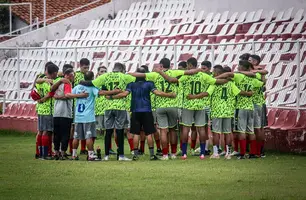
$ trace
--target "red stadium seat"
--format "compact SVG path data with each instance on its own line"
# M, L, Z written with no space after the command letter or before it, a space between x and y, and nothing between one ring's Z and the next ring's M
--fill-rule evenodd
M294 126L287 129L289 131L297 131L301 130L306 129L306 111L301 111L300 114L300 116L298 120Z
M271 127L268 127L272 130L276 130L281 128L284 124L284 123L288 116L289 112L289 110L283 110L280 114L278 118L275 122Z
M284 123L284 124L281 128L281 130L287 130L292 128L295 127L295 126L297 122L298 111L296 110L293 110L289 111L288 115Z
M271 127L275 122L276 115L277 113L277 109L271 109L268 113L268 117L267 115L268 121L268 127Z

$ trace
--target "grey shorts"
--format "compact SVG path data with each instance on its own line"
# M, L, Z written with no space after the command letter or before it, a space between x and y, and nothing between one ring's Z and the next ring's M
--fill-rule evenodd
M254 134L254 111L252 110L236 110L235 119L235 127L234 131L239 133Z
M156 111L157 121L159 128L173 128L177 126L178 114L178 109L176 108L158 108Z
M75 123L74 135L74 139L82 140L86 139L95 138L96 136L96 123L94 122L90 122L92 123Z
M113 128L120 129L124 129L125 127L126 122L127 118L127 111L123 110L106 110L105 113L104 117L104 121L105 129L115 129Z
M152 112L153 117L154 121L154 124L158 123L157 122L157 117L156 110L155 110L153 111Z
M53 116L51 115L38 115L38 131L47 131L52 132L53 130L54 125L53 124Z
M126 129L130 129L131 123L131 115L127 110L126 112L127 116L125 121L124 128Z
M212 132L222 134L220 133L225 134L230 134L232 131L232 118L213 118L211 124L212 122Z
M205 110L205 117L207 120L207 125L210 119L210 115L211 111L210 107L206 107Z
M261 106L254 104L254 128L258 128L256 129L264 127L263 120L263 111L262 106Z
M206 114L206 113L205 109L201 110L193 110L183 109L182 112L182 118L181 125L190 127L194 124L196 126L201 127L207 125L208 121Z
M104 115L98 115L94 118L96 118L96 129L103 130L105 129L104 122Z

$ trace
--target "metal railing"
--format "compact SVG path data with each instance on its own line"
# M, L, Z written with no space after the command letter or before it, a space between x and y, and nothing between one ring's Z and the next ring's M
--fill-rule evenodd
M179 56L182 51L177 48L187 46L191 47L195 47L195 46L199 48L204 46L210 48L205 52L210 52L212 60L209 60L214 64L223 64L221 63L215 63L215 59L214 56L217 52L217 47L221 46L238 45L252 45L251 52L247 53L258 54L261 50L255 53L255 44L264 44L268 43L275 44L284 44L286 43L295 44L296 48L296 56L294 61L297 67L295 74L295 78L296 82L287 86L273 91L267 92L267 105L271 107L271 96L289 88L296 85L296 106L287 107L290 109L306 109L300 106L300 95L301 89L300 84L306 80L301 78L300 70L301 66L301 44L306 45L306 40L300 40L298 41L258 41L235 43L209 44L176 44L172 45L168 44L164 45L116 45L97 45L82 47L84 46L66 47L20 47L14 48L17 53L17 74L16 78L17 86L17 99L20 99L20 71L21 67L20 64L21 56L20 54L22 50L43 50L43 59L46 64L50 59L48 57L49 51L64 50L71 50L73 53L73 60L75 67L77 67L78 59L78 53L80 53L80 50L88 49L92 49L92 52L105 53L104 58L104 65L109 66L110 51L112 47L127 48L132 48L138 50L138 66L146 63L142 63L142 54L144 48L153 47L173 47L173 62L174 66L177 66L179 60ZM4 47L0 49L1 50L10 50L14 47ZM104 48L103 52L96 50L99 48ZM238 58L236 57L236 58L238 62Z

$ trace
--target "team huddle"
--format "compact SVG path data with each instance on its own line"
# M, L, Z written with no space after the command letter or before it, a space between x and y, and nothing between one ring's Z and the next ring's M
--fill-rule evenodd
M80 62L80 71L74 72L72 66L68 64L64 65L62 72L58 72L59 68L50 61L45 66L45 73L35 80L35 94L33 99L37 101L38 127L38 133L36 139L36 158L62 160L80 160L77 151L80 142L81 146L80 154L87 154L88 161L109 160L111 154L116 154L119 161L126 161L137 160L144 151L144 144L147 139L151 160L163 160L176 159L179 154L183 160L187 159L187 155L198 155L201 160L209 155L211 159L219 159L221 155L226 159L231 159L234 155L239 159L264 157L264 133L263 128L266 124L266 113L264 92L265 76L268 72L259 67L260 57L256 55L243 54L240 58L237 72L233 73L229 67L218 65L212 66L209 61L204 61L198 68L198 62L194 57L179 63L178 69L171 69L171 61L164 57L151 73L147 66L143 65L134 72L126 73L126 67L120 63L115 63L112 72L107 72L107 68L103 66L99 67L96 79L93 72L89 71L90 61L84 58ZM95 140L99 131L103 131L105 136L104 143L105 156L102 160L100 147L94 150ZM133 155L132 159L125 156L124 149L125 131L127 136L130 149ZM213 151L211 155L209 149L209 129L212 133ZM112 137L114 133L117 146L117 153L112 150ZM187 151L190 140L190 153ZM52 150L52 140L54 145L54 154ZM154 150L155 143L157 149L156 154ZM176 149L179 141L180 148ZM195 148L199 142L199 149Z

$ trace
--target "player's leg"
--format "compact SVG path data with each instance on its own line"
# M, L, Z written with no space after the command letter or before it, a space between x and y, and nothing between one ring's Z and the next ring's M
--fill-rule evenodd
M230 118L223 118L222 121L222 133L224 134L225 142L225 159L231 159L232 140L232 119Z
M143 131L147 139L149 149L150 159L151 160L158 160L154 153L154 146L153 133L155 133L156 132L153 115L152 114L151 112L147 112L145 113L141 113L139 117L140 117L139 119L140 123L143 128Z
M197 141L197 137L198 135L196 127L195 127L193 123L193 126L191 128L191 138L190 136L191 140L190 148L191 152L191 155L195 156L196 155L195 150Z
M48 157L52 157L52 153L53 155L52 150L53 135L53 131L48 131L48 142L49 140L48 147Z
M210 155L211 151L207 148L209 148L209 142L210 142L208 134L209 134L209 130L210 114L210 107L206 107L205 109L205 113L204 115L206 124L205 127L205 131L207 135L207 138L205 146L205 155Z
M54 145L55 157L54 155L55 160L59 160L60 154L60 150L61 134L61 118L57 117L53 118L54 120L54 140L53 138Z
M208 139L208 134L205 127L207 125L208 121L209 120L205 117L202 116L205 116L205 110L196 110L194 114L194 123L197 128L197 132L199 133L200 149L200 159L204 159L205 157L206 142Z
M234 150L231 155L234 156L238 156L239 154L239 133L235 131L239 128L237 127L238 125L238 111L240 110L236 109L235 112L234 118L232 118L232 126L233 138Z
M48 157L49 141L49 137L48 133L51 132L53 132L53 116L51 115L44 115L42 118L42 131L43 129L42 139L43 159L50 159L50 157Z
M220 139L220 135L222 132L222 118L213 118L211 124L212 122L212 126L213 142L213 155L212 153L211 158L215 158L219 159L220 157L218 151L218 147Z
M238 157L238 159L243 159L245 158L246 150L246 137L247 123L248 111L246 110L239 110L238 112L237 129L238 130L234 130L239 133L238 137L239 139L240 153Z
M193 110L183 109L182 110L181 124L183 128L182 129L181 137L182 145L182 159L186 159L187 157L187 153L188 139L188 135L193 124L194 120L194 112Z
M71 128L69 136L69 152L72 156L73 143L74 133L74 123L72 123L71 126Z
M92 138L96 138L97 137L96 132L95 122L90 122L92 123L85 123L84 122L83 127L85 131L86 146L88 150L88 160L90 161L94 161L98 160L96 155L94 153L94 142Z
M168 143L168 128L169 124L168 123L168 119L167 115L166 110L165 108L159 108L156 110L157 118L157 122L159 126L160 130L160 135L162 148L162 152L163 156L162 160L166 160L170 159L168 157L169 150Z
M80 123L75 123L74 126L74 132L72 146L73 150L72 148L72 155L71 160L79 160L79 158L77 154L77 150L79 145L79 141L83 139L85 139L85 133L84 135L83 125Z
M134 147L133 152L134 150L133 160L137 160L139 159L138 154L139 156L139 149L138 149L140 137L141 125L139 121L139 118L138 113L132 113L131 120L131 125L130 130L133 135L134 135L133 140L133 145Z
M115 125L115 118L113 112L115 111L107 110L106 109L104 116L104 123L106 131L104 140L105 156L104 160L106 161L109 160L110 150L111 138L114 131Z
M115 116L115 124L114 124L116 129L116 133L118 141L118 160L121 161L130 161L132 160L124 156L124 126L126 121L127 115L126 111L122 110L115 110L113 112Z
M42 120L41 122L42 118L41 120L42 116L40 115L38 115L38 129L36 137L36 152L35 157L36 159L41 158L42 158L42 132L43 134L42 129Z
M126 134L128 141L130 149L130 152L133 153L134 146L133 143L133 134L130 133L130 124L131 122L130 117L131 117L129 112L127 110L126 112L126 120L124 126L124 128L126 132Z
M145 151L145 144L146 136L143 130L141 130L140 135L140 143L139 154L143 155Z
M249 157L250 159L254 158L258 158L257 153L257 146L256 135L254 133L254 111L248 110L247 117L247 127L246 132L250 141L250 150Z
M66 152L68 148L69 139L68 141L68 139L70 134L72 119L68 118L61 118L61 142L60 140L61 146L61 154L64 155L65 158L68 159Z
M171 159L176 159L177 147L178 141L178 137L176 129L177 128L178 116L178 109L176 108L167 108L168 121L169 127L170 140L171 146Z

